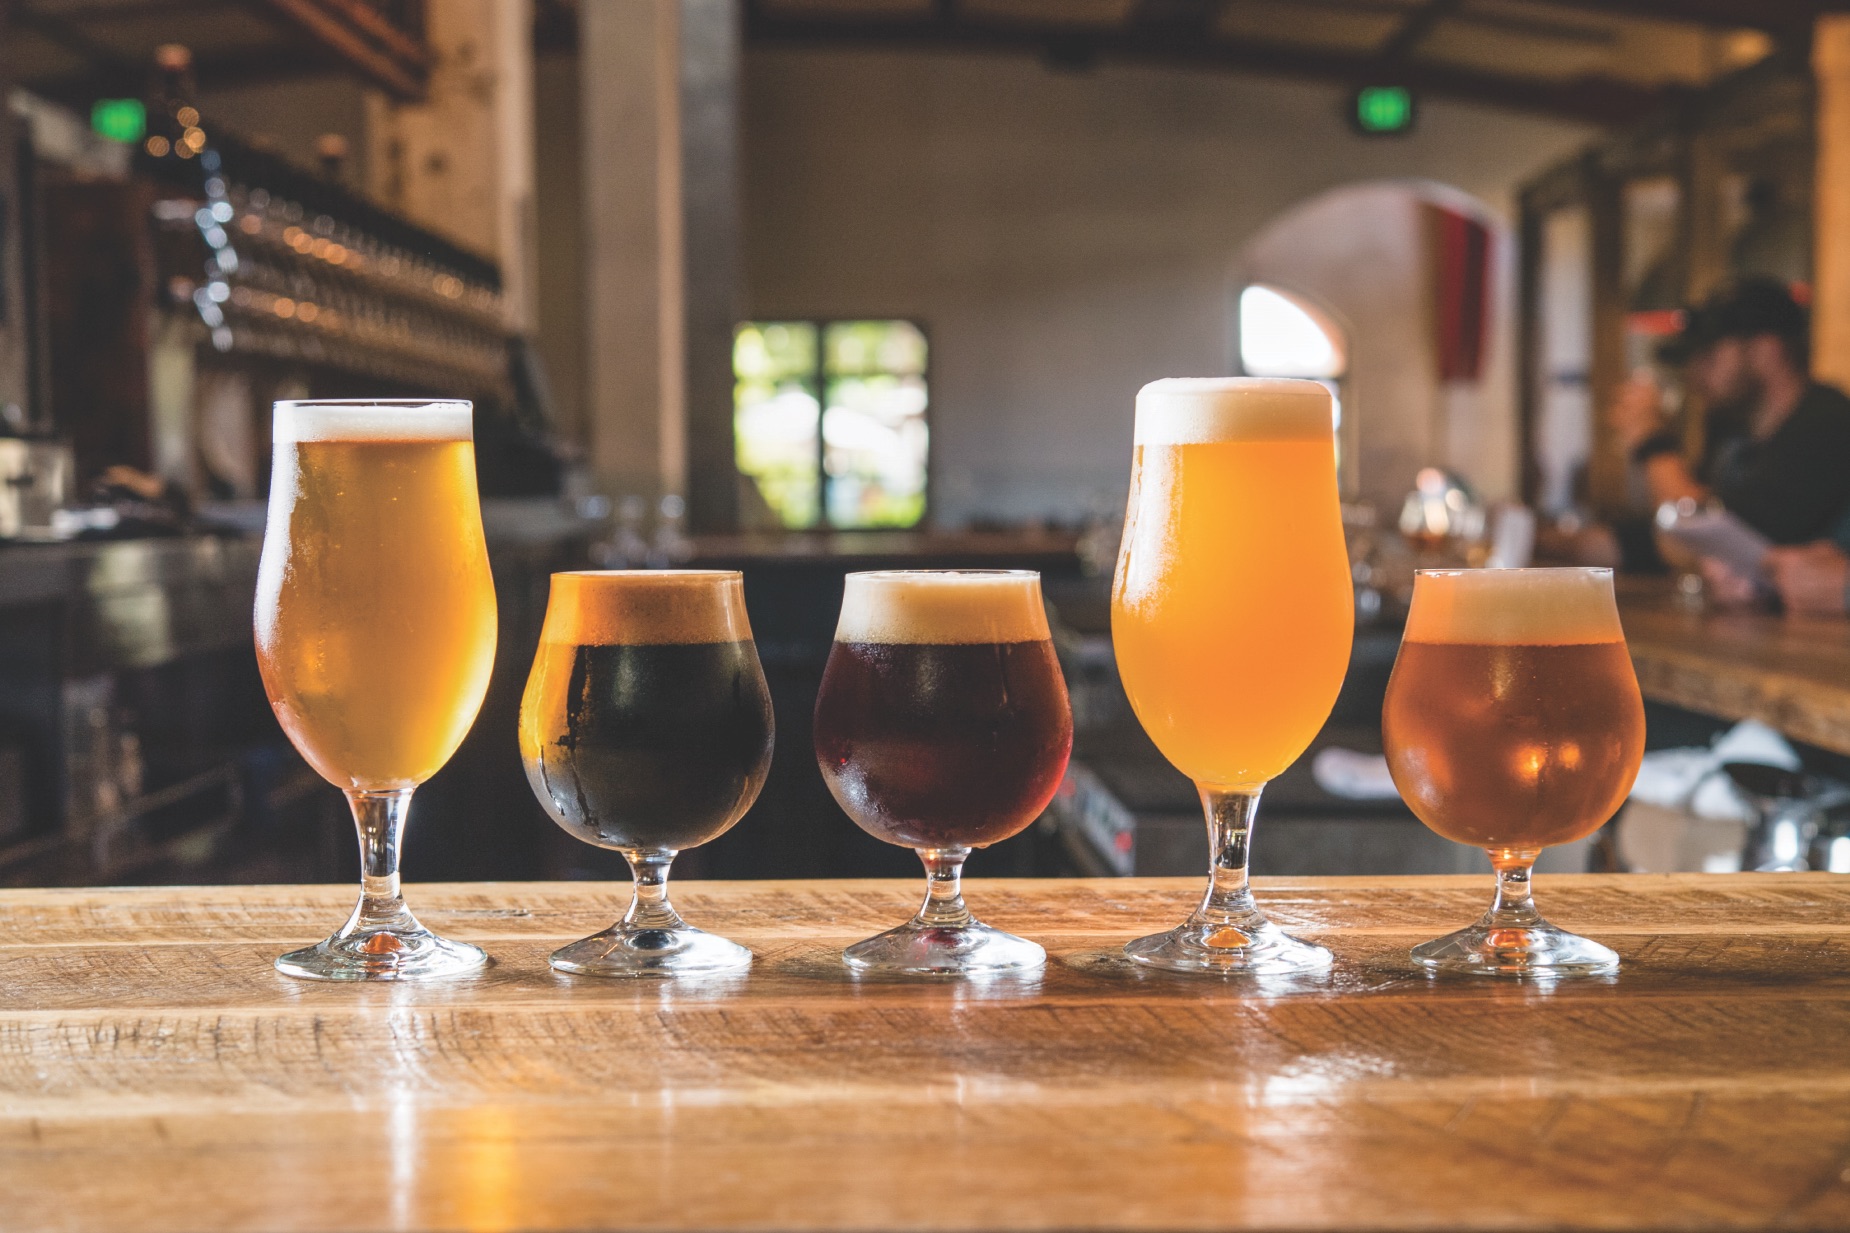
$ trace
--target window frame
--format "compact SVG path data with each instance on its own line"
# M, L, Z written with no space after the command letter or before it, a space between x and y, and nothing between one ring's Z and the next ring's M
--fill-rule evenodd
M1245 278L1233 290L1231 320L1231 367L1237 376L1252 376L1245 366L1242 298L1249 288L1258 288L1282 297L1304 311L1320 329L1337 331L1336 350L1341 362L1336 377L1297 377L1335 386L1343 417L1334 430L1339 451L1338 474L1339 490L1346 499L1359 492L1359 422L1355 412L1352 378L1353 364L1352 344L1353 332L1340 315L1316 297L1293 288L1261 278Z
M816 448L814 459L816 478L816 521L806 528L783 527L785 532L814 533L845 532L870 533L918 531L928 523L932 512L932 484L937 446L933 425L933 401L932 374L935 345L928 325L918 318L888 315L823 316L771 314L742 319L734 323L733 334L735 348L740 330L750 327L806 325L815 331L814 367L802 377L814 388L817 404ZM924 363L918 375L926 390L926 404L922 416L927 432L927 447L924 462L924 480L919 517L911 526L843 526L831 521L829 499L832 480L827 467L827 442L825 433L829 380L827 334L830 326L870 322L902 322L917 331L924 344ZM739 451L737 386L740 379L735 360L733 371L733 462L740 474L755 483L755 478L738 466Z

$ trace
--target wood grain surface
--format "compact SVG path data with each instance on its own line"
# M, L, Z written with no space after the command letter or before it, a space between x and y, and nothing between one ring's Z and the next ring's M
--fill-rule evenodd
M840 946L904 918L918 889L906 882L687 883L676 896L689 920L749 944L758 956L749 977L697 983L615 982L554 975L547 951L608 923L627 888L599 883L424 885L409 896L432 926L486 946L498 962L481 977L441 984L355 987L293 982L270 969L271 958L338 923L350 894L336 887L0 891L0 1229L16 1230L787 1229L1628 1228L1850 1224L1850 878L1801 875L1543 877L1537 897L1553 919L1614 945L1626 966L1614 980L1551 988L1418 976L1405 950L1481 911L1490 887L1476 878L1336 879L1263 883L1260 897L1279 920L1337 953L1327 979L1263 984L1138 972L1116 954L1124 939L1180 919L1198 887L1178 880L972 881L981 916L1046 943L1051 961L1039 977L988 982L855 980L839 964Z
M1850 620L1772 616L1758 613L1695 612L1677 606L1656 588L1621 590L1621 619L1642 690L1647 698L1730 719L1757 718L1794 739L1850 755Z

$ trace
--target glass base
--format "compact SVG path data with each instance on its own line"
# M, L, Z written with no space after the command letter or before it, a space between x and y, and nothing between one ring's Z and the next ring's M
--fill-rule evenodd
M844 963L858 973L965 975L1039 969L1045 964L1046 954L1040 945L973 920L960 926L925 925L916 920L853 945L843 950Z
M570 974L605 977L667 977L708 975L739 971L749 967L754 957L747 947L685 925L670 927L636 927L621 923L606 930L563 947L549 957L552 968Z
M1330 968L1333 958L1327 949L1291 938L1271 922L1261 918L1243 928L1227 924L1192 920L1168 932L1139 938L1125 945L1124 953L1137 963L1162 970L1187 973L1278 975L1322 972Z
M1539 921L1522 927L1489 927L1481 922L1416 947L1410 952L1413 963L1431 973L1460 973L1509 978L1554 979L1606 975L1619 971L1620 956L1601 944Z
M422 980L473 974L489 964L489 956L475 945L446 939L418 926L408 929L362 929L338 933L313 946L284 954L275 960L276 970L293 977L329 981L389 981Z

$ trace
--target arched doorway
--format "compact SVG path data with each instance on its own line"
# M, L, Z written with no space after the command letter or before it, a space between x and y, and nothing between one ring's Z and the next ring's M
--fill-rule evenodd
M1422 466L1440 465L1461 473L1490 500L1512 497L1518 489L1519 458L1511 328L1513 248L1506 222L1483 202L1449 186L1413 179L1352 184L1320 194L1280 214L1242 249L1231 270L1230 351L1236 370L1261 375L1244 358L1253 330L1295 329L1300 344L1314 346L1313 326L1342 365L1334 377L1312 372L1277 373L1333 381L1342 396L1343 491L1387 509L1396 508Z

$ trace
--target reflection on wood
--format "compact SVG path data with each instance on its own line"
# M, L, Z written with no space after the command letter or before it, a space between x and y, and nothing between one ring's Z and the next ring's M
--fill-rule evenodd
M1840 620L1776 617L1764 614L1695 612L1676 608L1668 599L1621 595L1621 621L1645 697L1728 719L1757 718L1796 740L1850 755L1850 625Z
M608 923L624 892L605 883L420 886L411 897L434 928L486 945L500 962L480 979L421 987L333 987L293 983L269 970L272 955L326 931L349 906L342 887L0 892L0 1181L9 1227L73 1229L791 1227L1098 1228L1839 1225L1850 1219L1850 1072L1839 1061L1850 1014L1850 883L1830 875L1543 878L1540 901L1556 920L1614 945L1627 965L1616 981L1551 989L1420 978L1407 965L1406 948L1481 911L1489 886L1476 878L1273 881L1260 894L1279 922L1334 949L1338 969L1321 984L1258 987L1132 971L1116 954L1122 940L1180 918L1198 888L1186 880L972 882L972 905L994 924L1043 940L1051 959L1042 977L985 984L854 982L840 966L839 947L904 917L918 889L909 882L687 884L676 897L690 920L751 945L759 958L749 978L689 985L571 980L545 968L549 949Z

